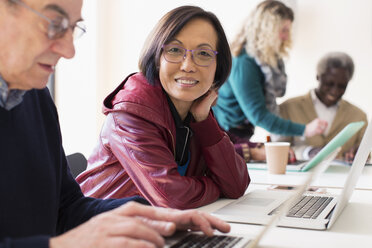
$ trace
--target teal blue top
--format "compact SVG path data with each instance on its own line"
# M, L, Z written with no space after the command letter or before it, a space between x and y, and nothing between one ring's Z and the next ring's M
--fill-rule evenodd
M219 90L219 94L216 106L212 108L216 118L221 127L227 131L231 128L236 127L242 124L247 120L255 126L260 126L269 132L286 136L299 136L303 135L305 129L305 125L286 120L272 113L267 109L265 104L264 85L265 78L254 58L250 57L247 53L243 52L238 57L234 57L233 60L231 73L228 79Z

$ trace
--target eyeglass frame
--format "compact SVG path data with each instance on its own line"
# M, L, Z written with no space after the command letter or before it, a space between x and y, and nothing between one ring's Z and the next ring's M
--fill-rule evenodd
M24 7L40 17L49 22L49 24L47 30L47 35L48 39L53 40L55 40L61 38L65 35L68 30L68 28L72 28L73 34L76 27L77 28L81 30L81 34L78 36L73 36L74 40L79 38L86 33L86 29L85 25L78 25L78 22L74 25L70 25L70 20L66 17L61 15L62 19L59 25L56 25L56 21L49 18L43 14L36 10L32 8L31 7L20 0L11 0L11 1ZM56 28L61 28L62 27L61 31L57 31L59 30ZM63 25L63 23L67 23L68 24Z
M186 58L187 52L190 52L192 56L192 61L197 65L203 67L207 67L211 65L216 59L216 57L218 53L219 52L211 49L187 49L181 46L177 45L173 45L174 46L183 49L185 52L182 59L178 62L174 62L167 60L165 54L163 54L165 60L170 63L181 63L183 59L184 61ZM211 61L208 65L199 65L199 64L195 62L194 57L194 51L199 51L201 50L205 50L212 51L214 55L215 55ZM172 44L163 44L162 47L163 53L165 53L164 47L172 45Z

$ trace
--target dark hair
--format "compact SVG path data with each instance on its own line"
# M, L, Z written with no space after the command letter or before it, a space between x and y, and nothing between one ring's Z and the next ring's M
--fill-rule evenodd
M208 12L197 6L181 6L170 11L162 17L148 37L143 48L138 65L140 70L151 84L154 84L155 80L159 80L159 69L160 57L162 53L162 45L167 43L175 37L188 22L196 18L201 18L210 22L214 27L217 34L217 49L218 53L216 58L217 64L214 80L214 87L218 88L226 81L231 69L232 60L229 45L225 33L221 24L217 17L213 13Z
M322 57L318 63L317 68L317 76L320 76L327 72L330 69L335 68L339 68L347 70L349 73L349 81L352 77L354 72L354 64L352 58L347 54L343 52L329 52Z

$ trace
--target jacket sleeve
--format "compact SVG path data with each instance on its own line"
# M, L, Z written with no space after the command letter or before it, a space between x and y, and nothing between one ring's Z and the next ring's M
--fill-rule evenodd
M361 121L364 121L365 123L365 124L362 128L362 129L357 132L357 138L355 144L355 145L359 147L359 146L364 135L366 129L368 125L368 121L367 117L365 113L361 113Z
M202 147L202 150L205 162L210 172L209 175L218 186L221 191L222 196L230 198L237 198L243 195L250 181L246 164L241 156L237 154L234 147L226 133L223 132L218 125L216 120L211 113L210 113L207 119L201 122L191 123L190 125L195 135Z
M199 176L181 176L177 170L177 165L174 158L173 152L170 147L174 146L175 139L168 129L159 126L151 122L134 115L127 112L120 111L109 114L106 121L113 121L115 125L107 125L102 134L104 139L108 139L109 147L141 193L152 205L182 209L193 208L208 204L218 199L221 194L220 184L226 180L215 180L217 175L209 176L205 175ZM173 143L169 145L168 141L173 139Z
M233 92L239 104L247 119L255 126L259 126L272 133L288 136L301 136L305 129L305 125L293 122L283 119L269 111L266 107L263 86L261 82L262 80L259 69L254 61L244 56L235 58L234 65L229 78Z
M65 165L63 170L62 183L60 197L60 203L58 220L57 227L57 234L60 234L73 228L85 222L94 216L99 214L116 208L130 201L135 201L139 202L143 204L148 204L143 198L139 197L131 197L120 199L106 199L108 200L97 199L89 197L85 197L81 191L80 187L70 173L67 165L67 161L64 156L63 160Z
M59 234L64 232L87 220L91 217L99 213L113 209L129 201L136 201L144 204L148 204L143 198L137 197L132 197L123 199L107 200L102 200L84 197L80 197L78 201L70 202L70 206L60 212L66 212L65 214L61 213L61 215L68 215L59 220L59 224L57 230ZM0 241L0 248L48 248L49 244L50 236L38 235L40 236L33 236L21 238L6 238Z

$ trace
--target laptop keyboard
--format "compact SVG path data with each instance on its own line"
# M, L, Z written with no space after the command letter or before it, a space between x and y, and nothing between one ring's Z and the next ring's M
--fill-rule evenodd
M189 234L175 244L172 245L171 248L212 248L212 247L216 248L220 248L224 247L227 248L232 247L242 239L241 237L228 236L224 235L216 235L211 237L205 236L207 235L193 234Z
M290 209L287 215L289 217L314 219L318 217L321 212L325 209L328 204L332 201L333 197L308 196L302 196L302 197L297 204Z

